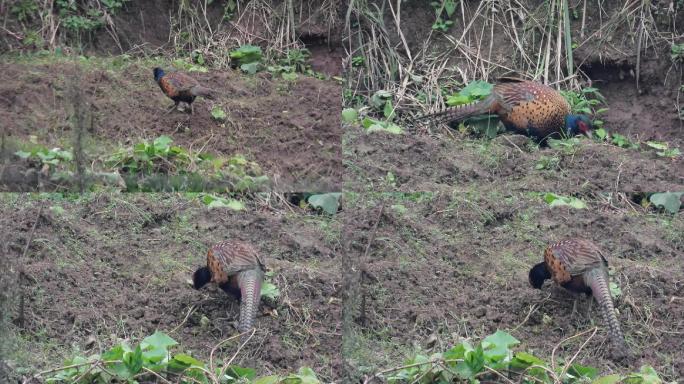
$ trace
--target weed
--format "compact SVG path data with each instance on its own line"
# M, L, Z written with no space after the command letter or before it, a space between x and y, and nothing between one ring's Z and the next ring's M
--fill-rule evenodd
M454 13L456 8L456 0L443 0L440 2L434 1L429 4L435 9L436 19L432 26L432 30L437 30L443 32L447 32L449 28L453 25L453 21L450 19ZM446 11L446 20L442 18L442 14Z
M669 148L668 143L652 141L645 142L648 147L653 148L657 150L656 154L661 157L665 157L674 158L678 157L682 152L677 148Z
M605 105L605 99L597 88L590 87L583 88L578 92L570 90L562 90L560 91L570 105L573 113L589 115L593 115L594 117L592 124L599 129L603 127L604 122L596 117L599 115L605 113L609 108L601 107L601 105Z
M552 193L546 193L543 197L544 201L551 207L566 206L577 209L583 209L587 207L586 203L580 199L570 196L565 196L559 195Z
M556 156L549 157L545 156L541 156L535 165L535 170L555 170L559 169L560 158Z
M145 338L134 349L125 341L113 347L104 353L87 356L77 355L66 361L64 367L50 371L53 375L46 380L52 383L68 383L125 382L156 381L156 378L168 377L177 383L210 383L214 384L243 382L248 383L320 383L311 368L301 367L297 373L284 376L265 376L257 379L256 370L223 363L215 364L213 360L207 364L186 353L173 353L173 349L179 344L163 332L158 331ZM162 380L168 382L167 378Z
M684 43L680 44L672 44L671 49L671 58L672 62L676 63L680 63L684 62Z
M631 373L624 376L617 374L599 377L598 369L569 362L556 365L525 351L514 352L511 348L517 345L521 342L505 331L499 330L473 346L469 341L464 341L448 350L430 355L417 354L405 362L404 366L374 375L395 384L420 382L424 383L441 382L445 383L465 381L474 382L497 380L505 374L512 377L519 376L526 382L554 383L577 383L592 382L611 383L624 382L636 384L653 384L662 382L655 371L651 366L642 366L638 373Z
M616 133L612 133L614 134L611 134L611 142L617 146L623 148L631 149L635 149L639 147L638 144L635 143L630 140L625 136Z
M243 71L250 74L255 74L259 69L259 65L263 55L260 47L247 44L239 47L239 48L232 50L229 54L232 63L236 63L233 66L238 67Z

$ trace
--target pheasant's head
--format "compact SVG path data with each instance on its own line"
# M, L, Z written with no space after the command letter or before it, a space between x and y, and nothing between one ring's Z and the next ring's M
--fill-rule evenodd
M155 82L156 81L157 83L165 74L164 70L158 67L157 67L153 70Z
M211 272L208 267L204 266L196 270L193 276L193 287L198 290L211 281L212 277Z
M532 287L540 290L545 280L551 278L551 274L544 262L536 264L533 268L530 269L529 274L529 281Z
M566 116L566 136L571 137L578 135L583 134L591 138L592 127L592 123L588 116L579 114L570 114Z

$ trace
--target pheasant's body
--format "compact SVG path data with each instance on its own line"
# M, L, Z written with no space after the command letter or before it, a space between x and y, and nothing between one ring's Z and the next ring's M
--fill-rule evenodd
M570 136L588 131L590 124L586 116L578 115L572 115L570 105L560 93L550 87L538 82L514 79L504 79L504 81L494 86L491 93L484 100L464 105L449 108L443 111L417 118L417 120L429 120L435 122L459 122L474 117L488 115L497 115L508 130L542 140L553 137ZM576 119L582 120L585 125L580 124Z
M610 337L616 347L617 355L623 355L629 353L620 325L616 316L614 307L609 288L608 263L599 247L591 241L583 239L570 239L553 244L547 247L544 253L544 261L533 268L530 272L530 283L539 289L545 278L550 278L563 287L571 291L593 295L599 304L603 319L608 328ZM537 270L537 277L533 276Z
M197 96L212 98L213 92L211 89L201 86L198 81L186 74L179 72L174 72L166 73L159 68L155 68L154 71L155 80L165 95L174 101L174 108L181 102L189 103L192 112L192 104Z
M240 315L238 331L243 332L253 327L260 300L261 290L264 274L264 265L255 248L247 243L239 241L224 241L211 247L207 254L207 266L199 269L194 275L195 288L199 288L208 282L216 283L221 289L237 297L240 301Z

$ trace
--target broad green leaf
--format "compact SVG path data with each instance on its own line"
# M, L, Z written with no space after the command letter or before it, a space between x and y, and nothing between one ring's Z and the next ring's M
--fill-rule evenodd
M261 296L264 297L271 298L269 299L275 300L279 295L279 290L273 283L266 281L262 283L261 292Z
M393 134L403 134L403 129L399 126L395 124L391 123L387 123L383 122L383 123L378 122L378 123L372 125L367 128L366 133L381 132L385 132Z
M611 281L609 284L609 289L614 300L621 296L622 292L620 287L614 282Z
M581 365L577 364L573 364L568 370L569 374L577 378L585 378L594 379L598 374L598 369L591 367Z
M331 215L334 215L337 211L339 207L339 200L341 196L341 193L328 193L324 194L318 194L309 196L307 202L313 207L322 209L322 210Z
M253 381L253 384L277 384L281 381L281 377L276 375L272 375L270 376L264 376L257 379Z
M647 141L646 143L649 147L654 148L660 150L665 150L668 148L668 144L666 143L659 142L653 141Z
M656 193L652 194L649 198L650 202L654 204L657 207L662 207L670 213L675 214L678 212L681 206L681 196L684 195L684 192L665 192L663 193Z
M353 108L345 108L342 112L342 121L347 123L351 123L357 120L358 116L358 112Z
M126 367L130 373L130 374L134 375L140 372L142 368L143 364L143 352L139 344L134 351L126 353L123 358L123 362Z
M188 366L192 366L203 367L206 365L204 363L187 354L178 354L174 355L172 360L179 362Z
M473 98L475 99L487 96L490 94L493 88L493 85L484 81L480 80L475 80L462 89L459 94L464 96Z
M454 106L466 104L471 102L472 100L470 97L459 94L456 94L449 96L446 101L446 104L450 106Z
M23 159L25 159L31 156L31 154L30 152L22 151L21 150L14 153L14 154L19 157Z
M236 211L245 210L245 204L239 200L231 199L226 199L217 197L213 197L215 198L208 204L208 209L221 208L227 208Z
M444 9L447 13L448 17L451 17L455 11L456 7L456 4L455 0L445 0L444 3Z
M241 63L240 68L243 72L254 75L258 70L258 63L256 62L251 62L253 63L242 64Z
M394 115L394 111L393 106L391 100L388 100L385 104L385 106L383 112L384 115L386 119L390 120L392 119Z
M171 138L165 135L162 135L155 139L153 144L155 149L158 151L161 151L169 148L170 144L174 141Z
M252 368L245 368L237 366L231 366L226 370L226 374L232 377L237 379L241 378L245 378L251 380L256 377L256 371Z
M212 118L218 121L225 121L226 118L226 114L221 107L218 106L214 106L211 111L211 114Z
M551 193L546 193L544 196L544 201L548 203L550 207L564 206L568 206L572 208L579 209L583 209L587 207L585 202L577 198L570 196L570 197L558 195Z
M622 379L622 377L621 376L617 374L613 374L613 375L604 376L596 379L592 381L592 384L613 384L620 383Z
M174 339L170 337L166 334L157 330L155 333L147 337L142 340L141 345L143 349L154 348L159 348L168 349L168 347L174 346L178 344Z

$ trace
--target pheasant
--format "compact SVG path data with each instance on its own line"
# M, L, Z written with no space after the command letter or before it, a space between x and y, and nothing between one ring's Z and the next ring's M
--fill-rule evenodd
M240 315L237 330L242 333L251 329L254 324L261 296L261 285L263 281L265 267L255 248L249 244L241 241L232 241L228 240L219 243L211 247L207 254L207 265L196 270L193 276L193 287L198 290L210 282L217 283L220 288L240 301Z
M615 313L614 306L609 289L608 263L599 247L590 240L580 239L569 239L548 246L544 253L544 261L535 265L529 272L529 282L535 289L541 289L545 279L553 279L556 283L573 292L593 295L599 304L603 319L608 328L610 337L615 347L614 351L615 357L620 358L629 355L629 349L626 343L619 323Z
M570 137L580 134L584 134L591 138L592 124L588 116L579 114L572 114L570 105L560 93L548 86L537 82L512 78L501 78L499 84L494 86L491 93L483 100L463 105L448 108L436 113L416 117L414 121L428 120L434 122L459 122L472 117L490 115L497 115L507 129L520 134L531 136L541 142L545 142L547 138L565 136Z
M192 104L197 96L201 96L212 100L214 91L206 87L201 86L196 80L186 74L179 72L174 72L166 73L163 69L156 67L153 71L155 80L158 84L166 96L172 99L175 104L169 108L167 113L178 107L180 102L184 102L189 105L191 115L193 112Z

